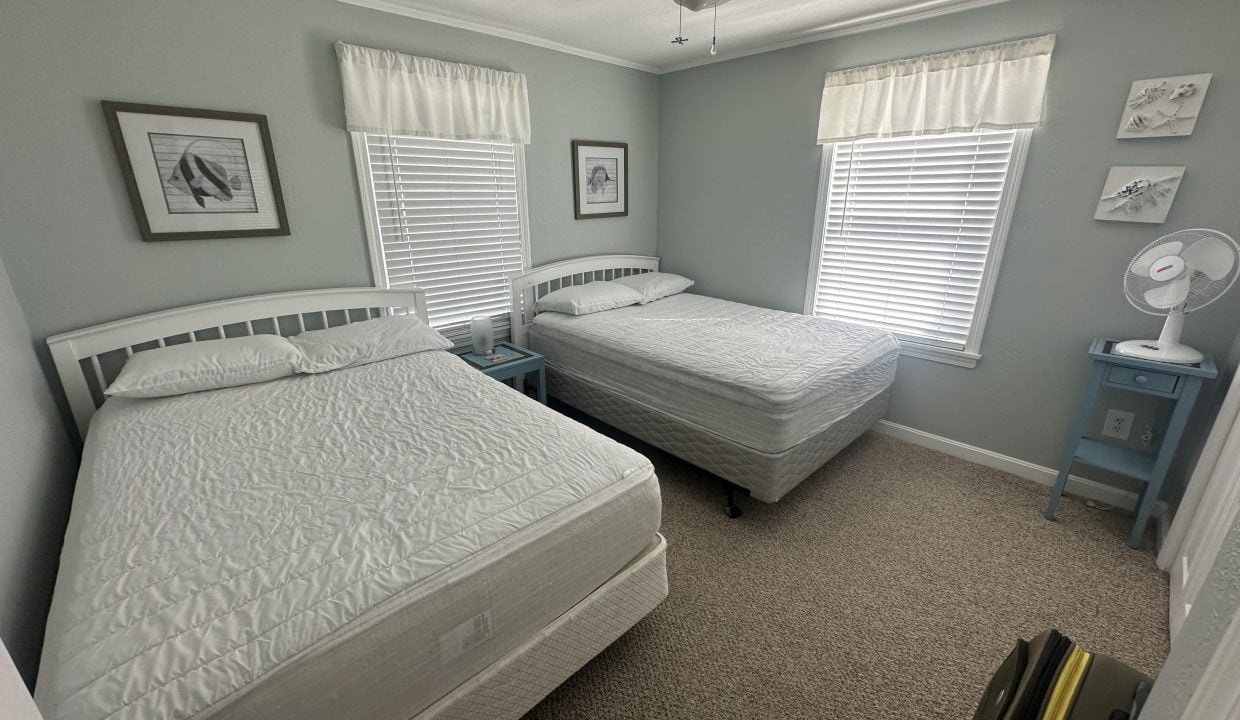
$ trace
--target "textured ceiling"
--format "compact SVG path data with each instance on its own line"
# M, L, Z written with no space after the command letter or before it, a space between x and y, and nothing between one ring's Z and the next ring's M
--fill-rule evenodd
M997 2L1004 0L731 0L718 8L718 57L710 58L712 11L710 6L698 13L684 11L684 45L673 45L680 7L671 0L341 0L347 2L503 36L652 71L666 71L844 33Z

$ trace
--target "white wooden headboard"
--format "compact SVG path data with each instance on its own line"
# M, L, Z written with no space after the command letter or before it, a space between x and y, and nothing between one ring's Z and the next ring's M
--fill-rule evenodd
M659 270L659 257L632 255L598 255L570 259L549 264L510 276L511 284L511 333L513 342L519 345L526 345L529 328L534 316L534 304L541 297L560 288L597 281L607 281L619 277Z
M305 331L349 323L395 313L415 312L423 321L427 319L425 292L420 289L343 288L279 293L238 298L177 308L129 318L52 336L46 340L80 434L84 440L91 418L104 399L103 391L119 372L126 359L143 350L202 340L263 334L295 335Z

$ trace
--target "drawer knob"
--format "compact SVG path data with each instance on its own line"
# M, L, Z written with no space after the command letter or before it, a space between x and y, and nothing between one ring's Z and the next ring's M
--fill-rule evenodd
M1139 374L1135 375L1133 379L1136 384L1143 385L1148 384L1149 380L1148 376Z

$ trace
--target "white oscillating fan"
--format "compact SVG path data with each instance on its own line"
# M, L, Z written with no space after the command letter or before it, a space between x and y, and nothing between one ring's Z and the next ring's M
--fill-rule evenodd
M1157 361L1181 364L1201 363L1203 356L1201 352L1180 343L1184 314L1205 307L1225 293L1236 280L1240 248L1232 238L1221 232L1209 229L1186 229L1164 236L1147 246L1130 264L1124 278L1124 289L1129 302L1143 312L1167 317L1158 340L1128 340L1115 345L1114 351L1124 355Z

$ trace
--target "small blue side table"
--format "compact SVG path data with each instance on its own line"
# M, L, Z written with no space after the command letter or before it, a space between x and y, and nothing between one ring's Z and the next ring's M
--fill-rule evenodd
M508 342L500 342L495 344L492 354L487 356L477 355L468 347L452 351L467 363L492 378L515 385L514 378L535 372L538 376L538 401L545 405L547 401L546 396L546 383L544 359L542 355Z
M1118 340L1095 337L1090 349L1091 366L1089 378L1068 437L1058 476L1045 511L1045 518L1053 520L1074 461L1134 478L1144 483L1138 502L1136 519L1128 539L1128 546L1135 548L1140 542L1203 381L1217 377L1216 364L1208 357L1196 365L1171 364L1114 354L1110 351ZM1175 400L1175 406L1163 437L1156 451L1150 454L1082 437L1094 403L1104 386Z

